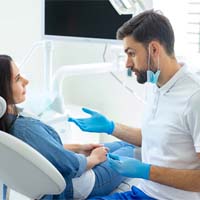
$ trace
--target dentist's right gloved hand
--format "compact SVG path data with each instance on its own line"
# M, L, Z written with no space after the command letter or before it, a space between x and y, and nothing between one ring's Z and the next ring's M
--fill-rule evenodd
M112 169L116 170L117 172L123 176L125 176L133 178L140 178L149 180L150 172L151 165L149 164L144 163L136 159L128 157L123 156L119 156L115 154L109 153L107 154L107 158Z
M69 117L68 120L70 122L74 122L81 130L91 132L95 132L111 134L113 133L115 127L114 122L108 119L103 115L97 112L90 110L86 108L82 108L82 110L86 113L91 115L91 117L87 118L82 118L76 119L78 118L73 118Z

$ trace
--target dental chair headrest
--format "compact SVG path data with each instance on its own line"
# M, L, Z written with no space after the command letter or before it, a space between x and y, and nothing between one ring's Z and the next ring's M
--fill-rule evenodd
M6 102L0 95L0 118L3 116L6 111Z

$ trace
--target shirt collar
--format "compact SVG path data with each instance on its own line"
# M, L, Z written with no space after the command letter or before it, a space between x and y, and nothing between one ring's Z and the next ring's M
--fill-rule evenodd
M183 63L181 63L182 67L174 74L172 78L168 81L160 88L158 88L157 84L156 87L157 91L158 91L162 94L167 93L165 92L169 92L169 91L175 84L179 79L183 77L187 70L187 66Z
M19 114L16 115L12 114L8 114L7 117L8 122L9 126L8 130L9 129L10 130L18 117L19 117Z

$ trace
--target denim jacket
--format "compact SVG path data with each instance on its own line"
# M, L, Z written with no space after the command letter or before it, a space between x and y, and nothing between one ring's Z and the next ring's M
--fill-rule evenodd
M66 182L66 187L64 191L59 195L46 195L41 199L73 199L73 195L72 178L81 176L86 169L87 165L87 161L85 155L75 153L71 151L64 149L63 145L59 136L54 129L38 120L31 118L27 117L19 116L12 125L10 129L10 134L20 139L31 146L39 152L54 165L64 178Z

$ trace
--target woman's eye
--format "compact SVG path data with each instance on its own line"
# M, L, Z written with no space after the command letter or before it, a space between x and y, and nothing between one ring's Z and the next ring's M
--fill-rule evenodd
M21 78L19 75L16 79L16 81L19 81Z

